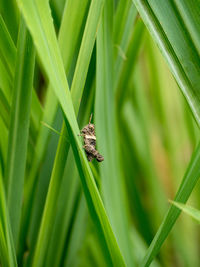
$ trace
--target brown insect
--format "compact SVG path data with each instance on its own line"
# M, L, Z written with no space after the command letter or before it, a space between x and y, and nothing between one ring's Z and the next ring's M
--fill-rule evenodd
M94 124L91 124L92 116L92 114L90 117L89 124L86 125L81 131L80 137L81 136L83 136L84 140L84 144L83 149L84 147L87 157L88 161L90 161L91 162L95 157L98 162L102 162L104 159L104 158L96 149L96 139L95 128Z

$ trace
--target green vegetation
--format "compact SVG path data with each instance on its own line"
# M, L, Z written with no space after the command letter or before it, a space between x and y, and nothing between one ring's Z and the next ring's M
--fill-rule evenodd
M189 198L192 206L199 206L200 148L199 138L200 114L200 7L196 0L145 0L49 0L0 0L0 265L4 267L23 266L62 266L66 267L85 266L192 266L200 266L198 246L199 226L187 216L179 216L182 210L198 221L200 217L200 211L185 204ZM104 156L104 162L88 161L83 146L83 138L79 135L82 128L88 123L92 113L95 126L98 151Z

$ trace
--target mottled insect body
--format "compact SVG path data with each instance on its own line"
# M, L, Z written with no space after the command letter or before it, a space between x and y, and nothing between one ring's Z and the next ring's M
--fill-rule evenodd
M95 157L97 161L100 162L104 160L104 158L96 149L96 141L95 128L94 124L91 124L92 115L90 118L89 124L86 125L81 131L81 136L83 136L84 140L84 146L83 146L85 150L87 157L88 161L92 161Z

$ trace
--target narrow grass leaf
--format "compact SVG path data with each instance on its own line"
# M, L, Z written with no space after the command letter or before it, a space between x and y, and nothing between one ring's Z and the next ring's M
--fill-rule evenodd
M11 231L10 224L9 215L7 207L5 194L3 181L1 163L0 166L0 260L2 267L16 267L17 265L16 256L15 252L13 239Z
M6 0L2 0L0 3L0 12L2 15L8 27L9 31L10 32L14 42L16 43L17 42L17 38L19 21L19 12L16 3L16 1L12 0L10 0L8 3Z
M35 52L31 38L26 29L26 28L23 18L20 24L20 28L18 40L16 69L15 74L14 89L11 113L11 118L9 134L9 143L5 175L7 190L8 204L14 241L16 245L19 229L19 225L21 213L24 179L25 170L29 129L29 125L31 105L32 88L35 58Z
M97 39L97 60L96 64L97 72L96 85L97 83L95 103L95 120L97 139L98 151L104 156L104 160L99 167L102 181L101 187L102 191L102 196L104 200L106 209L109 217L121 251L125 260L127 266L134 266L134 264L130 248L129 231L129 227L127 219L127 210L125 198L124 186L121 174L120 164L118 156L115 118L114 99L114 74L112 70L114 65L113 44L113 1L106 1L104 7L102 18L98 32Z
M0 16L0 60L4 66L4 70L7 72L5 77L1 78L2 79L7 79L9 83L5 86L1 88L5 95L8 102L9 106L11 105L11 99L13 84L15 68L16 60L16 52L17 54L16 48L9 33L7 28L1 15ZM35 90L33 90L32 105L33 109L31 111L31 132L36 132L39 124L40 118L42 111L42 107L40 103L36 94Z

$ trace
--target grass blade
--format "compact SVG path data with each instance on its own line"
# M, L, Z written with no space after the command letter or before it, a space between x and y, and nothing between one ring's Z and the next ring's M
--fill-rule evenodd
M14 77L15 68L16 60L16 55L17 53L16 48L9 33L7 28L1 15L0 16L0 61L2 61L1 65L4 65L4 70L7 72L5 77L0 78L5 80L7 76L8 83L5 86L1 88L6 98L9 105L10 107L11 103L11 99L12 89ZM32 105L33 109L31 111L31 132L35 133L37 130L40 118L40 116L42 112L42 108L37 96L35 90L33 90Z
M19 21L19 14L16 3L14 0L10 0L8 3L6 0L2 0L0 3L0 12L2 15L6 23L14 41L15 42L17 41L17 37ZM8 11L9 9L9 13Z
M121 170L118 156L115 118L114 99L114 73L112 72L114 63L113 56L113 27L112 20L113 16L112 1L106 1L104 8L97 39L97 61L96 65L97 69L97 84L95 104L95 121L98 147L105 159L99 167L102 181L101 188L102 186L102 194L109 217L115 234L127 266L134 266L134 264L130 248L129 231L129 226L127 220L127 211L124 188L122 177L120 177Z
M15 252L13 239L10 226L9 215L7 207L3 181L1 167L1 163L0 165L0 214L0 257L1 265L4 267L9 267L7 266L16 267L17 265L16 256Z
M35 58L35 52L31 38L26 29L25 23L22 20L20 24L19 38L18 40L17 57L14 86L14 91L11 115L11 121L9 133L9 142L5 176L7 188L8 204L10 214L12 231L15 244L16 244L18 236L22 202L24 179L26 160L29 129L29 124L31 105L32 88Z

